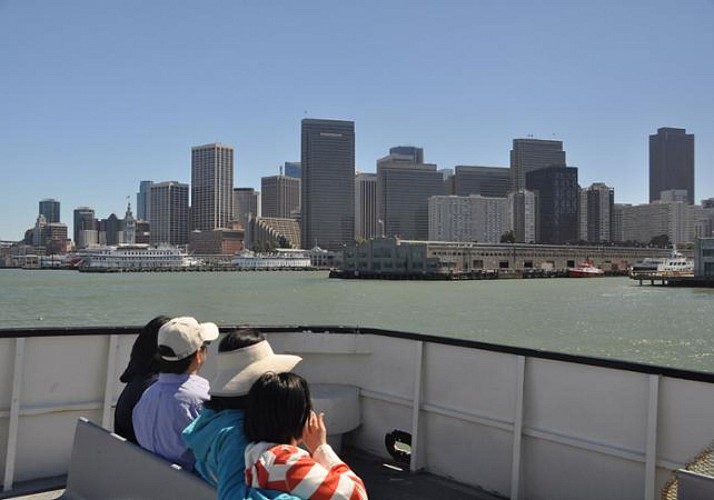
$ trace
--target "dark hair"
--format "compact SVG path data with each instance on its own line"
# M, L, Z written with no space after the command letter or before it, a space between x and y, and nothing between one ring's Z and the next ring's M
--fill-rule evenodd
M262 375L252 386L248 395L248 404L244 424L244 430L249 441L265 441L275 443L285 444L301 437L312 407L308 383L299 375L289 372L279 373L269 372Z
M228 352L240 349L254 345L266 339L260 331L250 328L244 328L242 329L237 329L229 333L221 340L218 348L218 352Z
M148 376L156 374L159 370L158 361L156 356L157 350L157 340L158 330L171 318L161 315L152 319L143 327L134 343L131 351L129 364L119 379L123 382L127 383L136 376Z
M218 346L218 352L229 352L251 346L266 339L261 332L257 330L248 328L234 330L223 337ZM228 409L238 409L245 410L248 405L248 396L234 396L230 397L218 396L211 396L210 400L204 403L204 407L217 411Z
M158 346L157 359L160 373L183 374L187 372L195 356L198 351L196 351L187 357L179 360L173 360L173 361L162 359L161 354L173 356L175 352L166 346Z

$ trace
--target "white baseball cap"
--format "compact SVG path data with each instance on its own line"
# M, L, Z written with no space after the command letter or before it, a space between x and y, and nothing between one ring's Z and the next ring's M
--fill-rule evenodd
M200 323L193 317L178 317L170 320L159 329L157 343L159 347L164 346L169 348L173 351L174 355L161 355L161 358L167 361L177 361L187 358L201 348L205 342L209 342L218 338L219 334L219 330L216 324L210 322Z

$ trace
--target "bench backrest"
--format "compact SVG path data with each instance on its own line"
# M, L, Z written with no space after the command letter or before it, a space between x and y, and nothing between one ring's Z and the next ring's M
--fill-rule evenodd
M714 477L708 476L701 474L681 469L677 471L677 500L709 500L714 499Z
M82 499L90 500L95 499L111 500L126 499L143 500L216 499L216 490L196 476L167 461L80 417L77 425L69 468L66 491L64 497L69 500Z

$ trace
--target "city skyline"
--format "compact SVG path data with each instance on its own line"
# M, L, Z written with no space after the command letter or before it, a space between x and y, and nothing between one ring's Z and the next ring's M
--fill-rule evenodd
M414 145L425 149L425 160L441 169L464 165L508 165L512 139L530 137L562 141L570 164L578 166L581 186L602 182L615 188L617 203L645 203L648 198L648 137L662 127L683 128L696 136L694 202L714 196L714 98L714 68L702 62L714 59L714 2L701 0L683 4L636 1L623 5L614 1L585 6L550 2L536 5L529 2L489 3L383 2L337 5L316 1L305 4L248 5L218 1L214 9L199 9L187 2L126 2L102 6L80 0L71 0L59 5L30 0L24 2L0 1L0 64L12 69L0 83L0 108L7 119L0 123L0 155L5 180L0 188L0 240L17 240L35 223L38 200L53 198L61 202L66 225L73 209L90 205L100 217L124 213L126 196L134 197L140 180L190 182L190 147L220 141L236 149L234 187L259 187L261 177L279 174L279 165L300 159L300 120L308 116L355 121L355 165L360 172L375 172L375 161L394 145ZM203 37L185 38L186 31L210 21L214 28Z

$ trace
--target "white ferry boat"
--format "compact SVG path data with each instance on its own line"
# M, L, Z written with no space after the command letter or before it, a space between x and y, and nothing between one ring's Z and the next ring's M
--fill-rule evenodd
M316 387L316 395L326 386L328 394L322 399L329 428L354 451L368 455L381 472L364 478L371 498L477 498L613 500L714 498L711 492L697 496L685 495L688 474L677 470L687 468L710 487L714 479L696 475L697 467L710 465L714 435L714 374L665 367L411 333L361 328L306 326L261 328L277 352L297 354L305 359L295 370ZM0 328L0 467L4 468L3 498L24 495L32 485L52 477L60 489L69 470L68 495L83 484L96 491L81 498L215 498L215 492L193 496L175 489L197 478L156 459L138 481L136 468L144 467L127 456L145 457L146 453L99 428L112 429L114 406L123 387L118 378L127 361L138 327ZM74 449L80 438L78 418L91 420L98 442L90 449ZM215 356L210 356L201 374L210 380L216 374ZM420 489L424 477L439 480L437 492ZM176 480L157 481L170 472ZM379 491L386 482L391 492Z
M169 245L152 246L144 244L93 247L83 250L77 254L78 260L78 270L88 272L133 271L177 269L196 266L199 262L177 247Z
M256 253L249 250L245 250L236 254L230 263L241 270L302 270L312 268L311 260L309 255L305 251L297 249L277 249L269 253Z
M693 276L694 272L694 262L692 259L688 259L674 248L671 255L660 263L657 268L657 273L665 273L677 276Z

